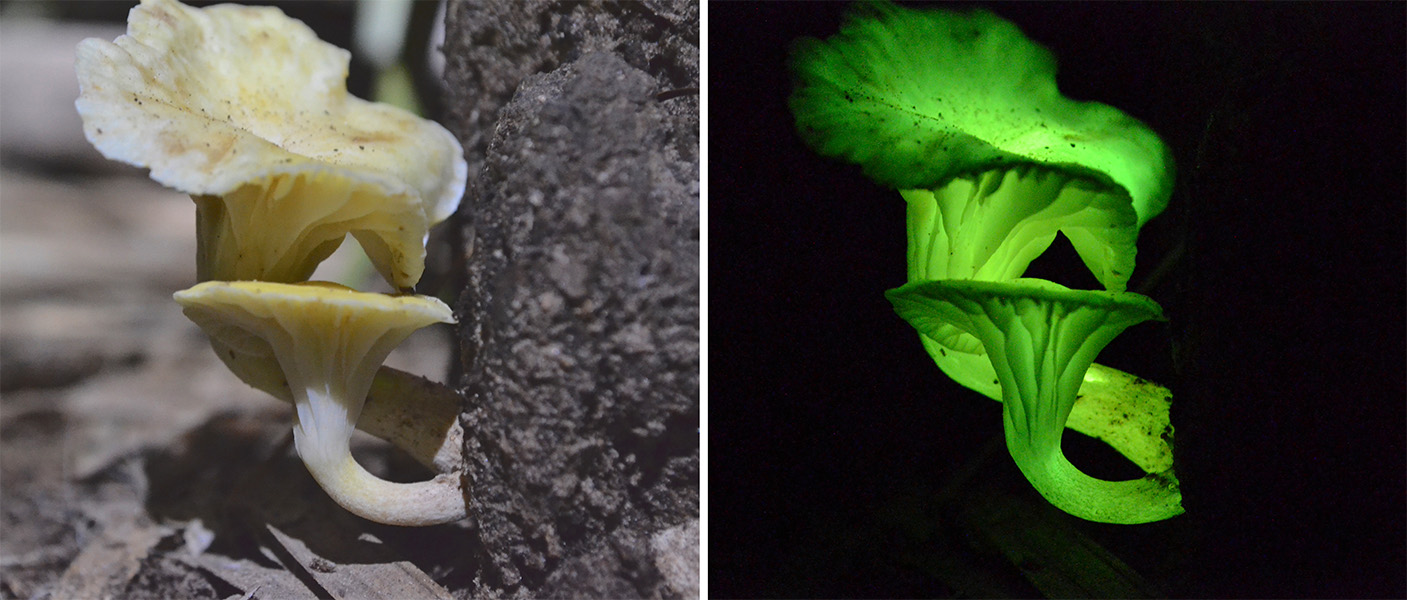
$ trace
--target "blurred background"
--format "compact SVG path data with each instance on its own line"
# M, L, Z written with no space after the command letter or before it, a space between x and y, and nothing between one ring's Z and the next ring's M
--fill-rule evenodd
M86 141L73 103L79 93L74 70L75 45L88 36L111 41L124 33L130 2L0 2L0 598L27 598L65 589L69 566L114 513L139 513L143 496L96 500L91 482L138 455L177 457L192 446L191 437L237 426L260 442L246 452L227 449L204 461L208 464L290 455L283 444L291 423L290 408L238 381L213 355L202 332L182 315L171 294L195 284L195 208L188 196L151 182L146 170L106 160ZM349 88L354 95L391 102L431 116L438 110L440 94L436 2L331 2L276 2L289 15L304 21L324 40L353 51ZM449 326L419 331L390 357L390 365L444 382L451 359ZM313 277L337 281L365 291L388 291L354 242L348 242ZM383 471L399 457L368 436L359 438L356 451L369 469ZM175 473L154 470L147 459L139 491ZM192 522L193 511L169 507L150 513ZM436 286L433 264L428 290ZM406 49L405 39L421 41Z

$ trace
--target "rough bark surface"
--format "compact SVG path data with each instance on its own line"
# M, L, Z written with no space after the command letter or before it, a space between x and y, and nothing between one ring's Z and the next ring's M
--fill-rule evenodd
M499 110L512 98L520 83L529 75L549 72L590 52L610 52L655 79L656 92L699 89L699 3L680 0L553 2L514 0L459 0L451 2L446 17L445 78L451 93L445 116L446 125L461 138L472 175L483 170L484 154L498 124ZM691 99L664 104L665 111L697 120L699 105L696 93ZM696 143L688 153L696 155Z
M457 308L461 321L470 512L483 563L471 595L511 597L677 597L698 595L697 522L699 511L699 280L698 97L680 88L697 88L697 5L658 2L530 4L507 2L461 2L451 5L446 43L454 127L471 160L471 193L460 214L466 225L468 284Z

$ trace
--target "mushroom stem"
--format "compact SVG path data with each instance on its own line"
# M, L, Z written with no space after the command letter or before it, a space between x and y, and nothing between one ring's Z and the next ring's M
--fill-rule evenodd
M1119 314L1113 309L1083 310L1067 298L1079 298L1079 293L1068 295L1066 300L1016 300L994 297L981 309L988 315L1008 314L991 322L979 321L976 328L1002 387L1004 437L1014 461L1033 486L1053 505L1079 518L1105 523L1136 524L1163 520L1182 513L1180 489L1171 468L1133 480L1105 481L1086 475L1064 458L1061 441L1070 414L1095 356L1127 326L1153 316L1153 312ZM1101 293L1085 292L1087 298L1100 299Z
M987 282L964 280L914 282L886 293L898 313L924 335L935 335L949 327L973 336L981 343L1001 391L1005 437L1010 454L1028 480L1052 505L1078 517L1098 522L1133 524L1162 520L1182 513L1180 488L1170 464L1137 480L1105 481L1083 474L1062 455L1061 440L1076 401L1097 354L1128 326L1152 319L1162 320L1161 307L1147 297L1125 292L1075 291L1042 279L1022 279L1009 282ZM1146 391L1134 390L1132 399L1156 415L1158 402L1166 403L1166 396L1145 398ZM1100 370L1094 379L1108 375Z
M413 459L437 473L449 473L463 470L462 444L464 431L458 421L460 398L454 391L444 385L398 369L382 366L377 372L355 428L388 442L409 454ZM287 385L287 379L267 343L254 337L240 336L237 343L216 337L210 339L216 354L240 380L285 402L293 404L293 396Z
M1171 471L1148 474L1139 479L1118 481L1101 480L1085 474L1067 460L1058 447L1032 448L1028 441L1008 427L1006 436L1008 448L1022 472L1035 489L1053 505L1074 516L1096 522L1124 524L1137 524L1160 521L1182 514L1181 497Z
M1016 382L1003 379L1003 406L1003 420L1007 447L1017 465L1036 490L1053 505L1075 516L1096 522L1134 524L1164 520L1182 513L1180 490L1170 464L1165 470L1132 480L1112 481L1097 479L1082 472L1063 455L1061 441L1065 423L1059 407L1072 406L1075 390L1066 381L1073 381L1076 389L1083 377L1067 377L1081 365L1071 364L1058 386L1036 386L1039 398L1034 402L1021 400ZM1036 360L1030 363L1034 368L1027 381L1049 381L1040 371L1052 365L1052 361ZM1045 427L1040 423L1056 423Z
M1086 372L1065 426L1082 434L1101 440L1149 474L1171 470L1173 463L1173 429L1170 421L1171 391L1164 387L1123 371L1095 363ZM1003 400L1001 386L998 382L989 359L983 354L970 353L944 347L925 334L920 340L940 368L957 383L999 402Z
M440 474L428 481L412 483L397 483L384 480L365 470L351 455L349 444L352 428L346 426L346 417L329 419L318 409L342 404L335 398L314 396L314 389L304 394L298 394L294 440L297 451L310 473L324 491L339 505L358 516L384 524L403 526L424 526L446 523L466 518L466 504L460 488L457 474Z

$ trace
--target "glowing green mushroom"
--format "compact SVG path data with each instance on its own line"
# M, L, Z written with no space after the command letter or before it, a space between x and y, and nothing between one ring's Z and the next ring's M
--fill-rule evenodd
M801 39L794 47L791 63L798 85L789 102L802 137L818 152L862 165L867 176L894 189L936 189L960 177L974 183L983 197L999 190L1004 178L983 175L1022 164L1057 170L1075 185L1127 196L1134 214L1129 226L1139 227L1164 209L1173 184L1171 156L1155 133L1117 109L1100 103L1071 101L1060 95L1055 82L1055 61L1050 52L1027 39L1016 26L984 10L959 13L937 10L910 10L883 3L858 4L838 34L827 40ZM1121 247L1090 232L1096 239L1071 240L1105 286L1117 289L1127 277L1094 250L1104 245ZM1043 196L1063 191L1045 179Z
M801 136L820 153L860 164L870 178L901 191L909 206L909 280L950 279L1008 280L1017 277L1062 231L1104 287L1122 291L1133 268L1138 228L1164 209L1174 181L1171 155L1155 133L1118 110L1102 104L1067 100L1055 88L1055 61L1048 51L1028 40L1014 25L982 10L963 13L903 9L883 2L859 5L838 34L828 40L800 39L791 58L798 85L790 101Z
M1107 105L1065 99L1057 90L1052 53L1027 39L1016 26L986 11L909 10L884 2L857 4L838 34L826 40L802 39L794 47L791 64L798 85L789 102L801 137L819 153L859 164L871 179L900 191L907 204L908 281L956 280L1013 281L1062 233L1106 290L1123 291L1134 267L1138 230L1166 206L1174 181L1172 156L1157 135L1140 122ZM1168 390L1117 370L1093 364L1086 371L1078 399L1064 424L1105 441L1149 473L1171 477L1172 456ZM979 338L955 323L932 321L919 338L939 367L959 384L1001 401L1005 391Z
M1087 370L1098 353L1126 327L1148 320L1163 320L1161 308L1149 298L1128 292L1075 291L1045 280L1021 279L1012 282L948 281L915 282L886 293L898 313L920 331L933 336L940 328L955 327L980 340L1001 384L1006 444L1018 467L1037 490L1054 505L1075 516L1099 522L1133 524L1167 519L1182 512L1180 489L1170 472L1151 473L1141 479L1113 482L1089 477L1070 464L1061 451L1061 436Z
M437 322L448 323L454 320L449 308L435 298L364 293L329 283L206 282L174 294L187 316L226 348L266 349L276 360L295 405L294 443L310 474L334 501L356 515L385 524L415 526L443 523L464 518L467 512L457 473L442 473L428 481L395 484L368 473L350 454L349 442L379 367L391 350L415 330ZM266 372L255 377L272 377Z
M984 11L961 13L902 9L886 3L861 4L836 36L826 40L799 40L791 58L798 85L790 101L800 134L819 152L863 165L866 175L900 191L909 204L909 280L952 279L1008 280L1020 276L1062 231L1097 278L1109 290L1123 290L1134 265L1137 230L1165 207L1174 180L1171 156L1155 132L1106 104L1069 101L1055 87L1055 61L1047 50L1029 41L1014 25Z

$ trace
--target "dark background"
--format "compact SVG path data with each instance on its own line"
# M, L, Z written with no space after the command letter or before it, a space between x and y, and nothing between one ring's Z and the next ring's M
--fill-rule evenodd
M1129 287L1163 303L1171 322L1132 327L1098 359L1173 388L1177 460L1187 514L1160 524L1126 527L1071 521L1174 597L1404 597L1407 392L1404 376L1404 248L1405 22L1403 4L1016 4L990 6L1056 54L1065 96L1108 103L1142 120L1163 136L1179 162L1177 187L1168 210L1142 230L1138 268ZM938 596L947 588L904 566L867 528L873 514L896 496L936 487L1001 432L1000 405L954 385L932 364L909 326L895 316L881 293L904 282L904 206L897 194L867 181L856 167L821 158L800 145L784 102L790 88L785 49L798 36L826 37L838 31L844 4L709 3L709 583L713 596ZM1064 444L1073 461L1103 476L1128 475L1131 465L1104 464L1108 451L1071 433ZM1068 246L1055 246L1030 272L1088 288Z

